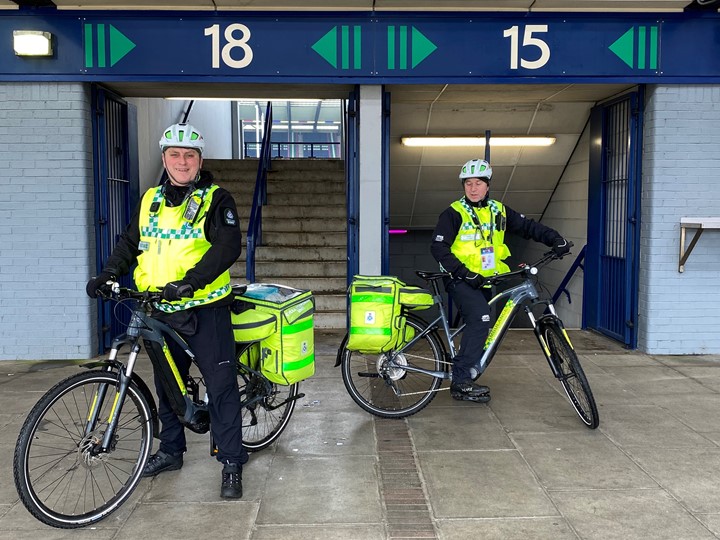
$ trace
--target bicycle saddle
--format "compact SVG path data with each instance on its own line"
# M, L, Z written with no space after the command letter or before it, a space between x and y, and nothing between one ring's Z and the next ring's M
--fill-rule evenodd
M416 274L423 279L430 281L450 276L447 272L430 271L426 271L416 270Z

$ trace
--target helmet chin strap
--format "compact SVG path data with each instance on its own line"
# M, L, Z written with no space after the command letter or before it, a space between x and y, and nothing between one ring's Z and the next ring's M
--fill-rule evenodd
M200 178L200 169L193 180L184 186L188 188L184 196L183 200L181 204L188 200L192 194L195 190L195 187ZM173 183L172 180L175 180L168 170L167 172L168 176L168 182L179 187L184 187L178 183Z

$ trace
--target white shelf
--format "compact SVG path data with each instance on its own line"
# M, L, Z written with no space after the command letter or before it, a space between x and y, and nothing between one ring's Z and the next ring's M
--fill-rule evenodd
M689 256L704 230L709 229L713 229L720 230L720 217L683 217L680 221L680 249L679 272L684 272L684 266ZM685 246L687 229L695 229L694 235L686 249Z

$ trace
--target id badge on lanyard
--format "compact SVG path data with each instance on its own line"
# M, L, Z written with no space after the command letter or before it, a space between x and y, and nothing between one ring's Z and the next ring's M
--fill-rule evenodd
M493 247L486 247L481 249L481 256L482 270L495 270L495 255Z

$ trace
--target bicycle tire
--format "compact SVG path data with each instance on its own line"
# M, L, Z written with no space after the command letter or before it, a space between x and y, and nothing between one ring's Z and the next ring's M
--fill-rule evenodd
M237 356L239 388L243 402L256 397L261 398L251 405L243 407L241 413L243 446L250 452L260 451L266 448L276 441L287 426L295 408L296 398L299 392L299 383L288 385L280 385L269 381L261 375L242 369L242 364L239 359L244 349Z
M403 418L417 413L429 404L434 398L443 381L442 378L397 368L387 369L388 353L374 354L367 354L343 348L341 355L341 367L343 382L351 398L364 410L374 415L384 418ZM407 349L402 350L397 357L400 363L434 371L443 371L443 349L433 334L427 334ZM415 330L415 335L419 335L427 326L419 320L407 318L407 324Z
M97 428L87 436L83 435L90 408L99 385L108 384L111 391L117 384L117 375L107 371L91 371L68 377L54 386L33 407L22 427L15 447L13 467L15 486L23 504L36 519L53 527L69 529L87 526L102 520L122 505L137 487L152 447L153 430L151 409L144 395L135 383L131 382L120 414L112 450L107 453L94 456L88 451L92 441L102 439L111 408L114 404L113 393L109 391L102 403Z
M556 323L549 323L543 329L543 334L551 355L551 360L557 368L560 375L559 380L572 406L584 424L591 429L596 429L599 424L599 416L595 400L585 374L581 366L578 358L563 328Z

